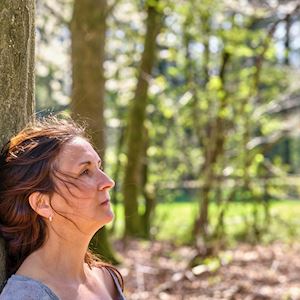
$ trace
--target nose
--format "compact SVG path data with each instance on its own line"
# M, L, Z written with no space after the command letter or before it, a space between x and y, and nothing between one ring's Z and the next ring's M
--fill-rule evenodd
M115 186L115 182L104 172L100 170L101 173L98 186L98 190L103 191L101 190L109 189L113 188Z

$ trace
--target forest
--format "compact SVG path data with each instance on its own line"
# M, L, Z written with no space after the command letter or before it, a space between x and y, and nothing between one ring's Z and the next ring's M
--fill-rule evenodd
M125 294L128 299L250 299L300 299L300 221L300 92L299 83L300 51L300 2L296 0L189 0L39 0L31 7L31 0L10 7L14 17L22 19L23 32L32 37L31 44L27 44L27 61L36 60L27 71L32 80L15 75L13 93L6 89L11 83L5 58L10 46L1 33L6 28L9 1L0 2L0 87L1 143L33 115L37 118L53 115L72 118L85 125L92 140L104 162L105 171L113 178L116 184L110 195L115 214L113 222L97 233L89 246L103 259L116 264L125 280ZM14 115L9 109L14 100L19 114L14 125L11 120ZM25 48L17 30L11 33L19 41L11 49ZM26 11L31 8L33 21L28 23ZM20 92L26 85L27 103Z

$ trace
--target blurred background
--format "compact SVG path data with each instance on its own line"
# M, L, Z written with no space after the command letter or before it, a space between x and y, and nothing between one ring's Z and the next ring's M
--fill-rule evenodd
M120 263L119 268L125 279L127 299L300 299L300 264L298 240L300 236L300 88L299 83L300 51L300 1L252 0L176 0L37 0L36 83L36 111L38 116L61 113L85 121L95 145L104 159L105 170L116 182L111 198L116 220L105 229L106 248L101 250L102 240L95 240L91 246L111 261Z

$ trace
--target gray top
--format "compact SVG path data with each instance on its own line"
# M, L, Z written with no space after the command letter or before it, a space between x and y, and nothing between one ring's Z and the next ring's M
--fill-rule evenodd
M59 299L52 290L41 282L25 276L19 275L12 275L7 282L0 296L0 300L59 300ZM114 300L126 300L118 280L116 276L112 271L107 268L111 275L114 281L116 287L118 291L118 297Z

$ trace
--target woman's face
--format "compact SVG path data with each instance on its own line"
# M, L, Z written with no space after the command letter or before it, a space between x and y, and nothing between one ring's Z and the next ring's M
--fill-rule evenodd
M55 169L59 171L54 171L54 181L58 191L54 193L51 199L51 205L58 214L54 214L53 221L55 217L66 223L70 219L77 225L79 229L86 233L93 231L95 232L113 219L114 215L110 205L109 191L114 185L114 181L101 170L101 160L89 142L82 138L78 137L64 145L55 162ZM66 217L64 219L60 214Z

